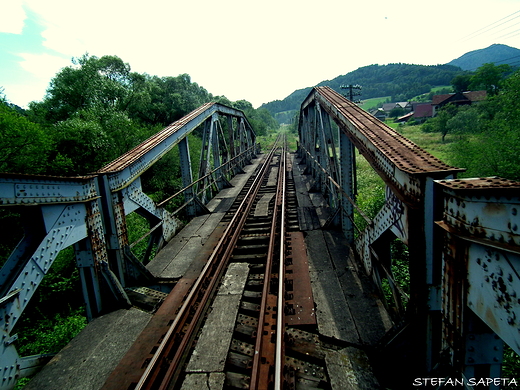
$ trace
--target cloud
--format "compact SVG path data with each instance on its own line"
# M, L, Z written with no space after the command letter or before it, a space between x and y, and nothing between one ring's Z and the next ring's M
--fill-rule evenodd
M63 59L65 58L43 53L45 54L19 53L18 55L24 60L20 61L20 66L28 72L40 79L49 80L62 68L71 64L70 59Z
M9 0L3 2L1 7L0 18L0 33L21 34L24 26L24 20L26 19L26 15L23 9L22 4L22 0Z

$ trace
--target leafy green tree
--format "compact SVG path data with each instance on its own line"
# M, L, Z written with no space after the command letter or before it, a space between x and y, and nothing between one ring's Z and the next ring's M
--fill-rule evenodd
M481 126L480 115L479 110L477 106L472 106L466 105L458 108L456 114L447 121L446 125L447 133L456 134L461 136L474 133L477 133L481 131Z
M80 114L76 114L72 118L59 122L55 126L55 131L56 153L68 162L69 171L61 173L72 175L83 174L96 171L106 163L110 161L110 151L111 145L110 140L100 123L98 121L87 118L83 118Z
M448 126L448 122L457 112L457 107L452 104L448 104L441 109L434 118L429 119L428 121L423 124L421 130L425 132L437 132L441 133L442 137L442 141L444 142L446 136L450 130L450 127Z
M472 75L469 73L462 73L457 75L451 80L451 84L453 88L453 90L457 93L461 93L470 90L470 87Z
M506 75L511 72L511 68L508 64L496 65L490 63L486 63L479 68L471 78L471 82L469 86L472 90L478 90L485 89L489 95L493 96L498 94L502 85L502 83Z
M119 108L128 106L130 78L130 66L115 56L104 56L100 58L86 54L78 59L73 59L73 66L63 68L52 80L43 101L38 103L32 102L29 106L32 111L45 115L45 120L52 123L67 119L77 111L94 106L115 107Z
M389 116L392 118L396 118L401 116L405 114L406 111L401 107L395 107L390 111Z
M8 106L6 102L0 102L0 148L2 152L0 156L0 171L5 172L28 173L45 173L47 167L49 154L51 145L51 141L46 133L39 125L32 122Z
M520 129L520 102L518 98L518 92L520 88L520 72L517 72L504 81L503 86L499 94L493 97L485 104L478 106L480 114L477 127L481 132L467 135L459 142L452 144L450 152L452 162L459 166L467 168L466 176L492 176L496 175L514 180L520 180Z

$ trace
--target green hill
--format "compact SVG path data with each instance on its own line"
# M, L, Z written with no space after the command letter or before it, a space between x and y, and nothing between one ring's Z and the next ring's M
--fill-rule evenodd
M328 86L341 93L347 93L341 89L341 85L358 84L362 86L362 99L367 99L384 96L390 96L392 101L404 101L418 95L429 92L433 86L449 85L454 76L462 71L459 67L448 65L436 65L428 66L396 63L384 65L369 65L333 79L321 82L318 86ZM279 113L298 110L302 102L311 90L311 87L295 91L283 100L277 100L260 106L271 112L274 117Z
M520 64L520 50L503 44L494 44L486 48L472 51L465 54L458 58L453 60L448 64L460 67L464 70L474 71L485 63L494 63L495 65L508 64L514 66Z

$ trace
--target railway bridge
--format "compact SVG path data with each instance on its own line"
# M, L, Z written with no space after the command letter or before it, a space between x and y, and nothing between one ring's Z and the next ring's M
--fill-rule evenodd
M520 354L520 183L495 177L456 179L463 169L447 165L328 87L315 87L302 103L298 125L299 141L296 153L288 151L282 136L270 151L260 151L253 129L241 111L215 103L203 105L95 173L80 177L58 177L0 174L0 205L19 211L26 234L0 270L1 389L12 389L19 378L37 373L26 388L41 389L189 389L292 388L356 389L438 387L447 382L496 388L509 383L501 371L504 344ZM69 345L55 356L20 356L17 350L16 324L61 250L73 245L89 324ZM159 201L153 200L144 192L149 168L174 149L179 155L183 190ZM373 219L357 205L357 162L361 155L386 185L385 201ZM149 221L150 230L133 244L129 240L128 215L134 212ZM406 246L409 283L404 284L396 275L395 240ZM196 130L203 134L198 173L194 174L189 149L189 134ZM132 252L135 243L148 241L144 255L139 260Z

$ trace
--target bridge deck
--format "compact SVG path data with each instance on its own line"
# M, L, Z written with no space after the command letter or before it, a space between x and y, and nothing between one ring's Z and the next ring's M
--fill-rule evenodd
M377 382L364 352L375 345L392 325L381 303L376 297L364 272L354 259L345 239L340 232L321 229L330 213L320 193L309 193L312 178L303 174L298 163L293 161L293 174L298 202L300 228L304 231L319 333L321 339L336 343L339 348L327 352L327 363L332 386L337 389L352 388L366 389L375 387ZM110 388L110 377L116 367L126 375L140 371L138 366L150 352L143 348L148 339L153 338L157 329L166 325L161 323L164 314L176 298L171 294L153 316L137 309L120 310L94 320L29 383L27 389L61 388L74 389L100 389L106 381L105 388ZM197 272L212 247L211 243L219 233L220 221L258 162L257 159L232 181L233 187L223 191L207 205L213 214L198 217L185 227L149 265L149 269L157 276L169 279L181 278L175 289L182 290L183 280L188 282ZM215 375L195 373L188 380L206 384L206 376L220 378L219 368L214 368ZM121 366L120 361L125 355L128 363ZM213 326L211 321L207 321L205 327Z

